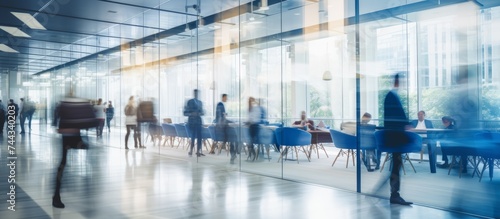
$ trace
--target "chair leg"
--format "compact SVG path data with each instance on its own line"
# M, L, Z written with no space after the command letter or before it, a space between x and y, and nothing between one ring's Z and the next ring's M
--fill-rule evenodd
M281 147L280 156L277 162L279 163L282 158L283 160L283 155L287 153L287 149L289 149L285 146L283 146Z
M338 153L338 154L334 160L332 164L333 167L335 163L338 158L343 151L341 148L339 152Z
M410 164L416 174L416 171L413 164L412 163L410 159L408 154L406 154L406 158Z
M347 155L346 168L348 168L349 159L351 150L349 148L347 151Z
M266 148L267 155L268 157L267 158L269 162L271 160L270 155L270 146L269 146L267 147Z
M355 151L351 149L351 153L353 166L356 166L355 159L354 155L355 157Z
M479 182L481 182L482 178L483 175L485 170L488 165L489 161L488 160L490 159L484 159L484 161L483 159L484 163L483 167L479 176Z
M450 175L452 167L455 165L456 161L455 160L456 156L454 154L452 157L452 161L449 166L448 171L448 175Z
M424 150L422 146L422 149L420 153L420 162L424 161L423 160L423 156Z
M295 150L297 163L299 164L298 154L298 150L296 146L294 148ZM292 153L293 153L293 152L292 151Z
M327 157L328 158L329 158L328 154L325 148L321 143L320 145L321 147L325 153L325 154Z
M304 146L300 146L300 147L303 151L308 159L309 162L311 162L310 156L312 155L310 154L308 154L307 150Z
M382 172L384 168L385 164L387 161L389 157L389 153L386 153L386 156L383 163L381 169L380 167L380 172Z

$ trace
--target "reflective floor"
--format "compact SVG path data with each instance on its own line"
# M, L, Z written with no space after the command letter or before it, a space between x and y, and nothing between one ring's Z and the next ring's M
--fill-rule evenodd
M478 218L473 216L418 205L408 206L391 205L388 200L324 186L307 184L247 173L239 172L232 165L213 165L197 162L195 157L190 158L186 156L183 158L155 153L150 149L135 149L126 151L113 146L114 141L106 138L97 140L91 136L93 144L89 150L71 150L68 156L68 164L63 175L62 200L66 205L66 209L56 209L51 206L56 170L61 158L60 136L48 130L17 136L15 147L18 155L15 172L16 192L15 212L8 210L10 204L4 201L0 210L0 219L29 218L223 218L457 218ZM1 143L0 193L5 194L9 193L9 171L7 156L7 137L4 132ZM4 200L10 197L4 195Z

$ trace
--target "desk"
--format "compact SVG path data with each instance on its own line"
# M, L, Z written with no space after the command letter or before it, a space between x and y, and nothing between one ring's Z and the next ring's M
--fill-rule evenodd
M333 142L331 136L330 131L326 129L318 129L314 130L310 130L308 131L311 135L311 145L309 149L309 159L311 155L314 148L316 152L319 159L319 148L323 149L328 159L328 157L329 157L322 143L331 143Z

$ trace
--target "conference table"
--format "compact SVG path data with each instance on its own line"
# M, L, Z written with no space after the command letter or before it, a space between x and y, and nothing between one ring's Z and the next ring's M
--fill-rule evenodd
M326 150L323 145L323 143L332 143L333 141L331 137L330 131L327 129L322 128L318 128L314 130L308 130L308 131L311 135L311 144L309 148L309 157L310 159L313 150L315 149L318 157L319 159L319 149L322 149L327 157L328 158L329 157Z

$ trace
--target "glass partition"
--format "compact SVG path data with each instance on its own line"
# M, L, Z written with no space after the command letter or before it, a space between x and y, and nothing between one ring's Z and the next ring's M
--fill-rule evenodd
M49 121L56 101L74 88L78 96L95 100L99 98L114 103L115 113L111 128L101 142L92 129L89 134L96 143L124 149L126 132L124 108L132 95L138 105L140 100L153 100L158 123L142 125L142 143L146 148L137 150L190 161L195 163L297 181L318 184L356 191L359 184L363 194L389 197L389 186L385 183L391 161L385 163L386 153L378 154L373 141L357 134L357 129L362 113L371 113L371 133L384 127L383 104L385 96L393 87L393 74L402 73L399 95L409 120L416 121L418 112L422 110L435 129L445 128L440 118L451 114L449 106L458 88L465 87L477 106L484 130L499 131L499 42L495 28L500 20L500 7L483 7L473 2L442 1L394 1L375 4L369 1L359 1L359 23L356 27L355 1L322 0L318 1L242 1L214 1L210 4L203 3L199 11L193 2L158 1L156 6L83 40L78 41L52 54L67 64L32 78L34 86L24 87L46 110L38 116ZM420 135L425 139L421 151L409 154L404 164L402 195L416 203L488 216L496 214L492 210L496 200L487 195L498 181L478 180L476 171L460 178L457 169L439 169L434 173L429 156L436 155L441 162L441 148L429 151L425 135ZM190 138L175 129L175 125L181 125L186 132L187 117L182 113L187 100L193 98L193 89L198 89L204 109L204 122L203 157L188 156ZM225 145L208 130L214 126L218 103L222 101L222 94L228 94L224 107L234 135L232 139L238 147L236 163L230 164L229 144ZM294 128L311 136L310 143L285 150L285 145L277 145L274 131L280 127ZM250 96L263 111L258 119L260 134L252 140L249 126L252 116L249 105ZM0 95L5 101L14 88L14 74L1 75ZM337 131L357 140L362 148L368 145L371 149L357 151L355 145L340 145L331 135ZM463 194L479 194L471 197L477 205L465 205ZM460 83L462 66L468 71L467 84ZM174 135L167 135L166 124L174 127ZM315 124L307 129L303 121L310 120ZM128 147L133 148L133 135L128 139ZM252 149L259 155L254 162ZM474 159L482 168L485 163ZM360 154L361 162L357 161L356 152ZM472 163L468 170L473 171Z

